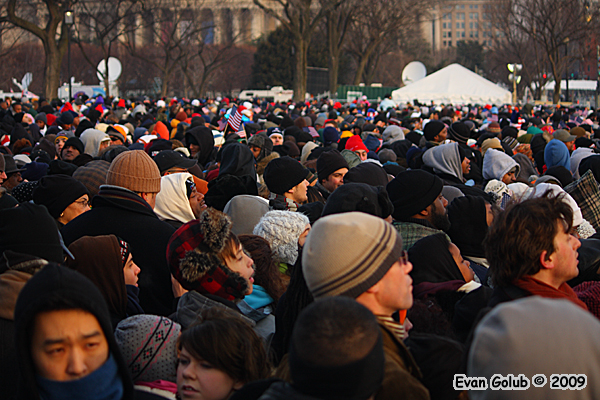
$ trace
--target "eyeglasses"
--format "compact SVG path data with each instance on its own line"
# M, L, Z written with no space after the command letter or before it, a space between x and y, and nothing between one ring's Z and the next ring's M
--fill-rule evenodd
M82 200L75 201L74 203L76 203L82 206L83 207L90 207L91 209L91 203L90 201L86 199L82 199Z
M409 261L408 256L408 252L407 254L406 250L402 250L402 252L400 256L399 260L402 265L407 265Z
M192 194L196 191L196 183L191 180L186 180L185 182L186 186L186 190L188 199L190 198Z

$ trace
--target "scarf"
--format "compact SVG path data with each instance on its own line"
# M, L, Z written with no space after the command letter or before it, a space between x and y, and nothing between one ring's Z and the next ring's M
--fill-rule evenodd
M108 359L100 368L88 375L80 379L69 381L57 381L51 380L37 376L36 378L40 394L41 400L75 400L79 399L92 400L121 400L124 393L123 383L118 373L118 367L112 353Z
M562 283L557 290L553 287L530 276L524 276L514 281L513 284L518 287L532 294L547 298L568 299L585 310L588 310L586 304L579 300L572 288L566 283Z

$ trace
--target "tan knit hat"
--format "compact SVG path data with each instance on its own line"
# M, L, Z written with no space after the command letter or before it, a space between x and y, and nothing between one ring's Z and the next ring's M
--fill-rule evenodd
M159 170L156 164L148 154L141 150L125 151L118 155L112 162L108 170L106 177L106 184L122 187L138 193L156 193L160 192L161 184L161 178Z
M402 239L394 227L380 218L362 212L351 212L322 217L314 225L307 238L302 255L302 266L307 286L315 298L342 295L355 298L377 283L400 257L402 252Z

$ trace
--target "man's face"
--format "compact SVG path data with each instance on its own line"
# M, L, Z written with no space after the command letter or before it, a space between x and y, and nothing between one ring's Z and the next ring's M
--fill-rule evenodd
M554 283L557 285L564 283L573 278L577 277L579 273L578 266L578 254L577 250L581 245L580 241L574 236L566 232L563 224L559 221L559 232L554 239L554 246L555 250L549 257L553 264L552 275L554 279Z
M396 311L409 309L413 305L412 286L412 279L409 274L412 269L412 264L408 261L399 260L395 262L389 270L377 284L378 285L377 300L380 306L390 315Z
M75 159L76 157L80 155L80 152L74 146L68 145L70 146L63 147L63 149L61 153L62 157L61 158L66 161L71 161Z
M465 175L469 173L471 169L470 162L470 160L466 157L464 157L462 162L461 164L463 175Z
M308 201L307 192L307 187L309 186L309 182L305 178L301 183L297 185L287 192L288 196L285 197L291 197L292 200L299 204L303 204Z
M261 148L253 145L249 145L249 147L251 151L255 158L256 159L257 159L261 151Z
M110 141L111 145L123 145L123 142L119 137L115 136L110 136Z
M570 152L572 152L574 149L574 141L569 141L571 142L565 142L565 144Z
M41 313L35 317L33 333L31 344L31 353L36 371L42 378L58 381L69 381L83 378L101 367L108 360L109 350L106 338L95 316L88 312L81 310L58 310Z
M16 113L20 113L22 110L22 106L19 104L14 104L13 107L14 112Z
M190 206L195 217L199 218L201 214L207 207L204 200L204 195L196 190L195 185L189 198Z
M343 179L348 170L347 168L342 168L337 170L328 176L327 179L322 181L322 185L330 192L332 192L344 183Z
M515 172L510 172L506 174L505 174L502 179L502 182L508 185L508 184L513 183L516 181L516 177Z
M430 211L428 221L438 229L446 231L450 228L450 222L446 210L448 202L441 193L436 199L430 206Z
M367 151L360 149L361 150L356 150L354 151L359 157L361 161L365 161L367 158Z
M42 129L45 127L45 123L43 122L44 121L39 120L35 121L39 128Z
M24 180L23 179L20 172L15 172L13 173L12 173L3 180L2 186L9 190L11 190ZM6 176L5 172L3 175Z
M385 126L385 122L381 120L380 120L376 122L375 125L381 128L384 128Z
M7 179L7 176L4 170L0 170L0 185L4 183L3 182ZM2 157L1 153L0 156L1 157Z
M444 128L434 139L435 142L441 143L447 139L447 129L445 126Z

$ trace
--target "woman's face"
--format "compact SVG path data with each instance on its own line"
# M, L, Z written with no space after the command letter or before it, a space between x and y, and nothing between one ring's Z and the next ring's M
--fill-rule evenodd
M246 294L247 295L251 294L253 290L254 277L254 261L243 250L241 244L235 254L235 258L227 258L226 263L227 267L233 271L239 273L248 283L249 290Z
M131 253L130 253L127 261L124 267L124 276L126 285L138 286L138 275L141 270L134 262Z
M452 255L454 260L459 268L462 275L465 281L466 282L471 282L474 278L474 273L470 267L470 261L464 260L462 256L458 247L454 244L450 242L449 250Z
M69 205L63 212L61 216L58 219L59 222L66 224L72 220L85 212L90 211L89 195L85 194L79 198L74 202Z
M240 389L243 385L232 378L224 372L212 366L209 362L192 357L184 347L181 351L179 357L177 371L177 387L180 398L186 400L227 400L234 391Z

